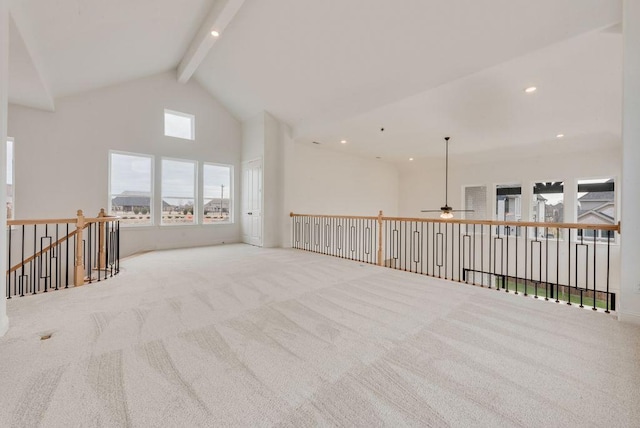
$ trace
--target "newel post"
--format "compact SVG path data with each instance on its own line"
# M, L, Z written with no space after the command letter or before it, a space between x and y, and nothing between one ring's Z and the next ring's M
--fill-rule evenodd
M82 210L77 210L76 237L76 253L75 260L74 283L75 286L80 286L84 284L85 273L84 258L83 232L85 225L85 218Z
M379 266L383 266L383 250L382 252L383 244L382 240L383 238L383 231L382 233L383 224L382 220L383 214L383 212L384 211L380 210L378 216L377 223L378 221L378 251L377 256L378 264Z
M106 264L105 238L105 221L98 221L99 233L99 243L98 266L98 270L105 268ZM106 213L103 207L98 214L98 218L106 217Z

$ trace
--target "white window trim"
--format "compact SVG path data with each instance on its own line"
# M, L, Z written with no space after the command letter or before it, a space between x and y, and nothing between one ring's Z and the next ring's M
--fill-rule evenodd
M153 155L129 152L114 150L109 150L108 175L108 194L107 205L108 209L107 212L111 214L111 200L112 196L111 189L111 168L112 154L117 154L129 156L145 157L151 159L151 171L150 208L150 218L151 222L148 224L128 224L122 221L120 225L127 228L146 228L155 226L155 211L154 207L155 203L155 158Z
M207 226L226 225L234 223L234 208L235 204L234 199L234 191L235 187L234 178L234 166L230 164L219 163L213 162L202 162L202 205L199 209L199 215L202 216L202 225ZM229 213L228 220L224 221L208 223L204 224L204 201L206 198L204 194L204 166L206 165L228 167L230 170L230 179L229 206Z
M461 201L460 205L461 209L465 210L467 209L466 204L466 189L474 187L485 187L485 211L489 209L490 195L489 188L487 184L468 184L461 186ZM468 213L462 212L461 219L467 219ZM484 215L487 215L486 211Z
M198 166L198 161L191 159L164 157L160 157L160 180L159 211L160 215L159 224L163 227L191 227L199 225L200 202L198 196L198 185L199 181ZM162 222L162 202L164 197L162 184L163 172L162 166L164 160L174 161L179 162L190 163L194 165L194 210L193 217L194 221L192 223L178 224L166 224ZM171 198L171 195L166 197Z
M163 119L164 121L164 136L166 137L175 138L183 140L195 141L195 115L177 111L168 109L164 109ZM168 135L166 128L166 122L165 115L169 114L186 118L190 119L190 138L179 137L174 135Z

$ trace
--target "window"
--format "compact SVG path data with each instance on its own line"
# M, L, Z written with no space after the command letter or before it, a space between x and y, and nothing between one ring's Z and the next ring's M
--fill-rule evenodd
M6 199L7 220L14 219L15 212L14 199L14 181L15 177L14 170L14 141L11 137L7 140L6 167L7 172L6 183Z
M211 224L232 221L231 211L232 191L232 166L211 164L205 163L203 167L203 224Z
M522 220L522 189L520 184L506 184L502 185L496 185L496 220L501 221L516 222ZM496 229L496 233L500 235L508 234L519 236L521 232L520 227L512 228L508 230L506 226L498 226Z
M588 224L616 225L615 180L611 178L604 179L578 180L577 185L577 223ZM607 241L607 232L600 230L578 230L578 237L584 234L585 238L593 239L594 235L599 240Z
M192 115L175 111L168 110L164 109L165 136L174 137L183 139L194 140L195 138L195 117Z
M564 182L540 182L534 184L533 192L532 211L532 221L539 222L547 222L560 223L564 222Z
M473 212L465 213L465 219L470 220L483 220L487 219L487 215L486 202L487 194L485 186L470 186L464 188L465 206L465 210L473 210Z
M496 220L501 221L521 221L522 194L521 187L519 184L510 184L506 185L496 185Z
M151 225L153 221L152 211L153 203L153 156L110 152L110 178L109 182L110 204L110 213L122 217L121 225Z
M194 207L196 206L196 161L180 160L162 159L162 217L161 224L166 225L175 225L196 224L196 219Z

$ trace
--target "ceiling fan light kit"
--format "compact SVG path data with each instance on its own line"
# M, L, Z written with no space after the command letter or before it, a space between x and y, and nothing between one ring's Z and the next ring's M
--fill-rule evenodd
M449 152L448 147L450 137L445 137L446 150L445 167L445 205L440 208L440 210L422 210L422 212L441 212L440 218L445 219L450 219L454 217L452 212L473 212L473 210L453 210L448 204L448 154Z
M454 217L452 212L447 210L442 210L442 213L440 214L440 218L446 219L450 219Z

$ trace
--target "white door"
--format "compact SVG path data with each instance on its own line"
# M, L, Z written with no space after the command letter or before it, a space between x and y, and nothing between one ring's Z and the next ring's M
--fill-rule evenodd
M242 170L242 226L243 242L253 245L262 246L262 159L255 160L243 163Z

